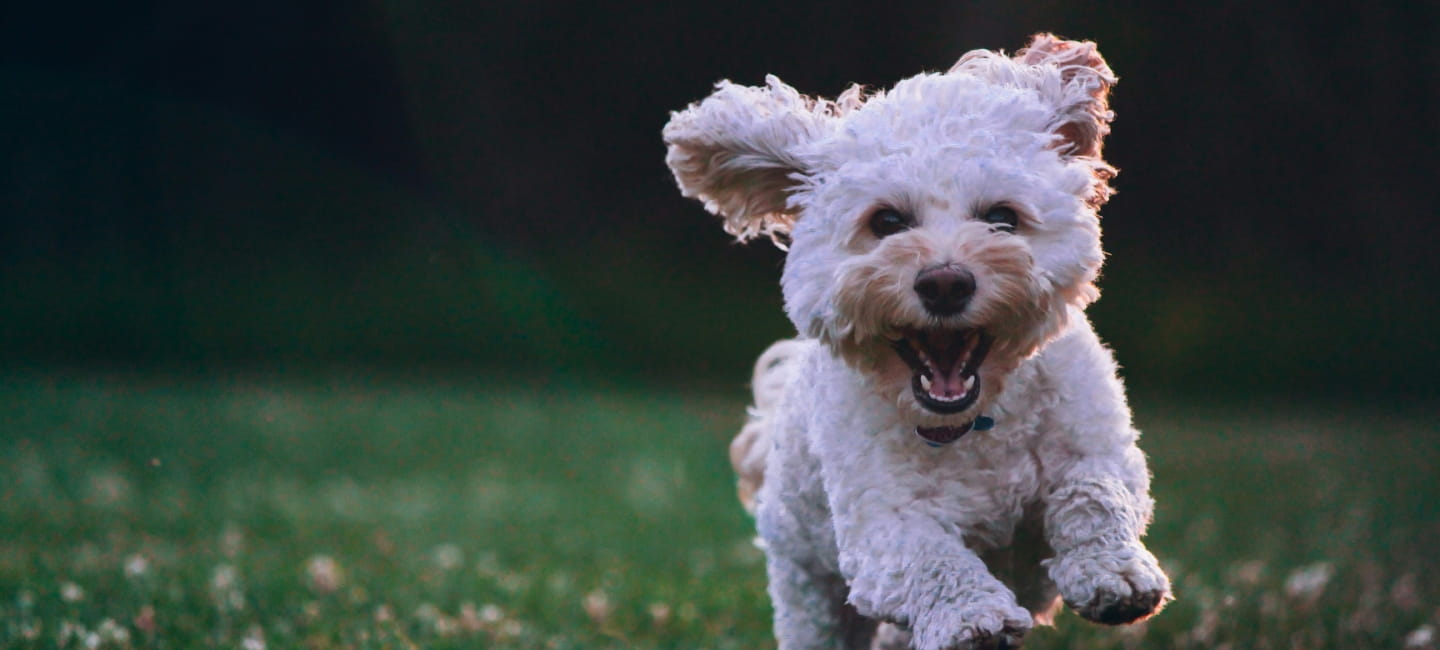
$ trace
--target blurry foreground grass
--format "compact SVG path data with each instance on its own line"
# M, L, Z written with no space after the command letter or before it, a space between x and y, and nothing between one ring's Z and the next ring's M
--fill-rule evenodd
M0 643L6 647L211 647L262 648L601 647L734 648L771 646L762 557L750 544L751 526L734 500L725 448L742 415L741 390L720 396L620 389L583 382L514 384L501 379L423 382L370 378L203 378L12 374L0 379ZM1311 411L1299 405L1271 410L1176 409L1139 405L1160 508L1149 541L1175 578L1179 600L1152 622L1123 629L1096 628L1069 614L1032 636L1028 647L1434 647L1440 620L1440 483L1440 435L1423 411Z

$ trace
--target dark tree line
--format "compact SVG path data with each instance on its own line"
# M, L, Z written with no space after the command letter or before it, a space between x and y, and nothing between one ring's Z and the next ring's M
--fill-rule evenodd
M1440 8L1430 2L1353 5L1219 2L1199 6L978 3L526 3L514 2L346 3L323 1L7 7L0 23L0 75L6 128L0 179L0 349L15 360L240 359L271 355L519 363L543 352L562 364L588 357L621 369L680 369L690 332L744 339L693 354L728 374L753 338L786 334L772 286L779 254L756 247L738 251L670 183L657 133L670 111L702 97L716 78L757 84L770 72L808 93L833 94L854 81L880 87L921 70L942 69L970 47L1013 48L1040 29L1096 40L1121 78L1113 102L1119 116L1106 155L1123 170L1105 216L1111 261L1095 315L1131 371L1200 384L1246 375L1253 383L1323 385L1345 372L1384 376L1390 389L1427 384L1440 351L1429 335L1437 310L1428 287L1440 277L1435 262L1440 91ZM698 282L718 288L704 301L685 288ZM516 334L517 330L550 332L548 341ZM647 293L667 305L645 311Z

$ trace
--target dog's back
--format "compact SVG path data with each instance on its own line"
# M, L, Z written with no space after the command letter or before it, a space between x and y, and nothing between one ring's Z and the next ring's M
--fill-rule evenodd
M763 481L767 457L773 445L771 431L785 391L796 365L813 342L800 339L784 339L773 344L760 356L755 365L751 382L755 404L750 408L748 420L729 447L730 459L738 476L737 485L738 496L746 510L754 514L754 499Z

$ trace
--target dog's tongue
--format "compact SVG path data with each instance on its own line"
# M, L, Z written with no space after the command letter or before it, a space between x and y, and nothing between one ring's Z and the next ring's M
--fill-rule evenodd
M962 374L964 365L960 358L965 349L964 343L956 333L947 331L932 331L926 338L927 348L933 362L929 392L936 397L951 398L964 395L966 391Z
M952 398L965 395L966 390L962 364L952 363L949 367L937 368L931 378L929 392L934 396L942 398Z

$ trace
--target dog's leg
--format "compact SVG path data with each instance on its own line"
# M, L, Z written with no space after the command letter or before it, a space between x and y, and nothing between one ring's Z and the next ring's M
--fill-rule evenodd
M1057 555L1045 563L1066 604L1087 619L1104 624L1125 624L1153 614L1170 598L1170 584L1154 556L1141 543L1140 538L1148 519L1148 504L1124 485L1118 478L1107 476L1068 479L1049 495L1046 521L1047 536Z
M916 465L913 440L865 434L865 428L827 428L829 436L816 450L824 455L820 467L832 521L839 568L850 588L850 601L861 614L879 620L892 621L910 629L912 646L918 650L939 650L1016 647L1033 624L1031 613L1019 605L1013 592L989 571L983 560L966 544L964 527L957 525L953 500L934 496L932 478Z
M1154 613L1170 598L1170 584L1155 558L1140 541L1153 513L1153 502L1148 495L1150 479L1144 456L1136 445L1140 434L1134 428L1113 357L1089 328L1075 328L1069 336L1052 344L1047 354L1057 360L1052 382L1061 406L1047 415L1051 433L1036 452L1042 467L1045 536L1056 556L1044 563L1066 604L1086 619L1107 624L1129 623Z
M839 576L828 575L809 569L778 553L771 552L768 557L769 591L775 611L775 632L781 650L802 649L867 650L876 630L876 621L860 615L847 601L848 588Z
M1051 625L1060 605L1060 598L1056 587L1042 564L1042 560L1054 554L1044 537L1043 524L1039 513L1029 513L1015 531L1010 546L992 550L982 555L992 574L999 578L1012 589L1019 604L1031 612L1036 624Z
M891 516L871 521L865 526L841 531L840 546L841 565L851 587L851 601L863 615L902 623L910 629L912 646L919 650L939 650L1018 647L1033 621L1030 612L1018 605L1012 592L988 571L982 559L964 546L961 535L946 530L935 521L919 522L913 517L895 517L896 511L888 508Z

